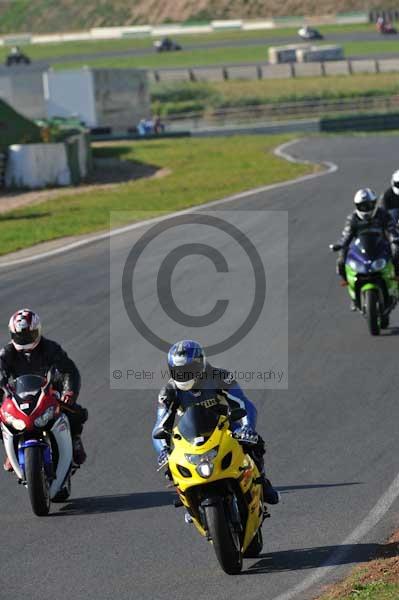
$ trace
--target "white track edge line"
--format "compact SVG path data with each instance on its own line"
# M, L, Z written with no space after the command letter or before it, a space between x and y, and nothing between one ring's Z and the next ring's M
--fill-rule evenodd
M256 194L273 190L304 182L333 173L338 170L338 166L331 162L314 163L311 161L298 159L285 152L288 147L303 140L303 138L297 138L279 146L272 152L277 156L290 162L310 164L321 164L326 168L322 171L306 175L290 180L267 185L229 196L225 198L203 204L150 219L138 222L81 240L67 244L58 248L34 255L18 259L5 262L0 262L0 268L16 266L48 258L77 249L84 246L116 236L181 215L188 214L197 211L222 205L222 204L249 197Z

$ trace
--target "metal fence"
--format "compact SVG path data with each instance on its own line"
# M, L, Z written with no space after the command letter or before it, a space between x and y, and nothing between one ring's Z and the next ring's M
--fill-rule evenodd
M341 113L365 113L370 112L383 114L399 110L399 95L393 96L367 96L355 98L348 98L325 100L317 100L259 105L240 107L215 109L211 112L200 112L181 115L169 115L166 120L167 131L196 130L209 127L221 127L229 125L241 125L284 120L327 116L328 115L337 115Z

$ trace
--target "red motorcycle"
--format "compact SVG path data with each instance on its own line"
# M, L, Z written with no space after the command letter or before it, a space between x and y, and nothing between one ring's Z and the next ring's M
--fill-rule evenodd
M377 20L376 27L378 32L382 34L396 34L397 32L396 28L390 22L386 22L381 18Z
M6 453L19 482L27 487L33 512L40 517L49 514L51 501L64 501L70 496L70 481L73 467L71 431L68 419L61 409L60 396L53 384L56 375L54 370L50 370L46 378L35 375L24 375L17 378L12 386L8 385L3 389L4 394L0 412L0 424Z

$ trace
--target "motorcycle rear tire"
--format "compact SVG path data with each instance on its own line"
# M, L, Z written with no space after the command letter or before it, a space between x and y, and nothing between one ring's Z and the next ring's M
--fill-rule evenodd
M30 500L33 512L38 516L44 516L48 515L50 508L50 503L49 484L45 470L43 458L43 449L39 446L30 446L25 449L25 473Z
M220 502L209 506L205 506L205 511L208 531L213 544L216 556L221 567L225 573L233 575L240 573L242 566L242 555L238 538L238 534L233 533L232 526L229 522L222 500Z

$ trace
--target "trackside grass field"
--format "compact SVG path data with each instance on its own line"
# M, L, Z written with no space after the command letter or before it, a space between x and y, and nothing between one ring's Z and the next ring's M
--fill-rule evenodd
M131 220L137 210L137 220L143 217L143 210L148 218L165 211L173 211L194 206L235 193L271 183L291 179L318 169L317 166L295 164L276 157L271 151L278 145L292 138L291 136L241 136L221 139L169 139L141 142L105 144L95 148L94 153L97 158L119 158L125 161L134 161L139 167L145 165L163 170L164 176L144 179L139 179L105 189L94 189L85 192L76 187L76 195L61 195L55 199L0 215L0 254L4 254L57 238L104 230L109 227L110 211L130 211L128 217L122 216L120 224L125 223L124 218Z
M268 48L273 44L271 40L265 39L265 43L261 45L226 47L185 50L181 52L159 53L147 54L140 56L136 55L119 57L107 57L85 59L62 63L62 59L53 66L60 69L74 68L86 65L95 67L118 68L166 68L210 66L236 63L237 64L268 62ZM399 53L399 40L378 40L376 41L363 41L345 42L341 44L347 57L355 56L378 55L386 53ZM301 40L293 39L293 44Z
M62 56L69 56L94 53L126 51L152 48L154 38L146 38L142 39L131 38L127 39L100 40L42 44L35 44L24 46L24 49L33 60L42 60ZM279 28L270 30L237 32L233 31L218 32L194 35L180 35L175 38L184 46L217 42L227 42L238 43L258 39L264 39L266 44L272 44L274 39L292 36L292 42L300 41L297 35L297 28ZM330 25L317 28L325 35L333 35L338 33L365 32L372 32L376 30L373 25ZM9 49L0 46L0 60L3 61Z
M385 95L390 96L399 93L399 78L395 77L388 73L362 74L348 76L309 77L285 79L266 79L258 81L234 81L199 83L181 83L153 85L151 90L152 94L153 110L165 114L180 114L190 112L210 111L214 109L250 106L310 100L353 98L360 96L378 96Z

